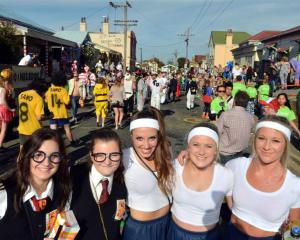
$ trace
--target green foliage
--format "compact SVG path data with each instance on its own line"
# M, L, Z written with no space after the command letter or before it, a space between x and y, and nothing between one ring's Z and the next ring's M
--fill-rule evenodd
M0 53L1 51L0 58L0 63L9 64L14 64L19 60L20 54L22 47L22 40L20 36L17 36L17 30L13 23L9 22L1 22L0 25Z
M158 59L159 58L153 57L155 58L151 58L150 61L153 61L157 63L159 68L160 68L165 65L163 62Z
M186 58L182 57L181 57L177 59L179 69L180 68L184 68L184 63L185 65Z
M81 48L81 54L83 54L85 64L87 64L89 66L94 66L98 59L100 55L100 51L93 46L95 45L89 44L85 45Z

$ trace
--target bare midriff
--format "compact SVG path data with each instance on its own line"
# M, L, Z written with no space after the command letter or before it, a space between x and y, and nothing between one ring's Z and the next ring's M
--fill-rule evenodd
M265 231L257 228L242 220L233 214L232 213L231 220L231 221L237 229L246 234L253 237L266 237L275 236L276 234L276 232Z
M170 207L169 209L169 205L168 205L164 207L155 211L149 212L145 212L133 209L134 208L130 208L130 214L132 218L141 221L148 221L156 219L164 216L168 214Z
M177 225L182 228L188 231L195 232L206 232L211 230L215 228L216 226L216 224L213 224L205 226L197 226L186 223L183 222L178 219L173 215L172 214L172 218Z

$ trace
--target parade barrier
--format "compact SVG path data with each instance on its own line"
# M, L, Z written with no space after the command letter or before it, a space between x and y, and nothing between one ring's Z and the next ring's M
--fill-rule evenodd
M37 67L19 66L12 66L12 71L13 73L12 78L14 85L15 88L23 88L27 86L30 81L35 80L41 78L41 67Z

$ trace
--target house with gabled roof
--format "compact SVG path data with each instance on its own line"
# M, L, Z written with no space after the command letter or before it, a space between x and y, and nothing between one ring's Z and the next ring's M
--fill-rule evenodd
M234 57L234 61L240 64L240 65L244 65L254 67L255 63L261 60L262 58L262 52L261 50L262 40L268 37L271 37L281 32L279 31L272 31L266 30L260 32L241 42L240 42L238 47L231 50L232 53Z
M212 31L210 35L209 46L208 44L209 50L207 62L211 69L212 67L221 65L223 67L228 63L226 62L231 61L233 60L233 56L231 50L238 47L239 46L238 44L243 41L247 39L251 36L249 33L245 32L232 31L232 29L227 30L229 31Z

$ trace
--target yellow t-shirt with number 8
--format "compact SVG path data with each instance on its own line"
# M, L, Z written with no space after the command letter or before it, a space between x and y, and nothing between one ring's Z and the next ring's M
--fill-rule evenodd
M67 91L62 87L56 86L50 86L48 90L45 95L45 99L47 103L49 111L53 113L54 116L53 119L64 119L68 118L68 114L67 112L66 105L69 104L70 98Z
M34 90L26 90L28 91L21 92L18 97L19 109L19 123L18 130L19 134L28 135L30 135L38 129L41 128L41 124L39 120L40 118L44 113L44 103L42 97Z

